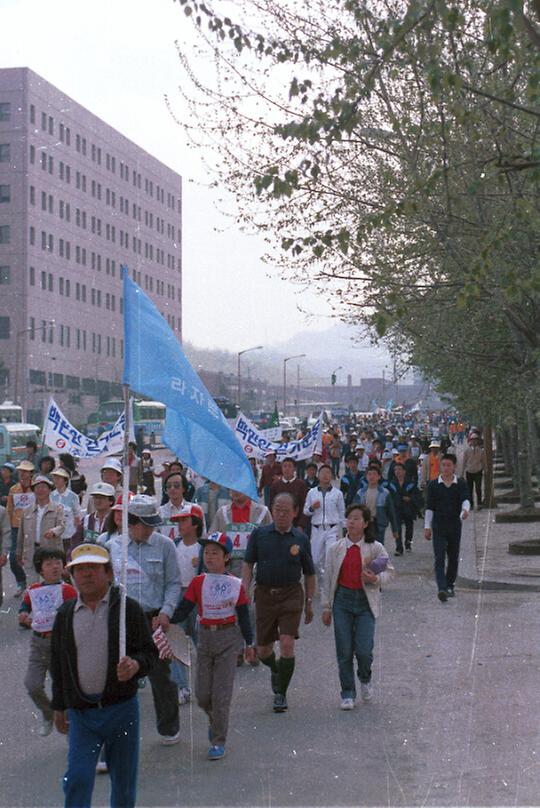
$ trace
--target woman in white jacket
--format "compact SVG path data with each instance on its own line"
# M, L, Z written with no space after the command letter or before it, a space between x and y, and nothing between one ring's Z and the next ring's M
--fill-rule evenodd
M330 626L333 617L337 659L341 689L341 710L354 709L356 693L354 673L354 656L356 656L362 701L369 702L372 698L371 675L375 626L375 621L379 613L380 587L391 579L394 571L384 546L375 539L375 529L369 508L364 505L352 504L347 508L346 515L347 532L345 537L330 546L328 550L322 590L323 624Z

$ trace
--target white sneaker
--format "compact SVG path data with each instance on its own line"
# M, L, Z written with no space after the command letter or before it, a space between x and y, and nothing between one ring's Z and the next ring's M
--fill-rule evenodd
M46 737L50 735L52 731L53 727L53 721L49 720L43 719L41 727L38 734L42 737Z
M353 698L342 698L341 701L341 710L349 711L354 709L355 703Z
M364 703L370 702L373 698L372 687L371 683L361 683L361 698Z
M103 774L107 773L108 771L107 763L103 760L98 760L97 764L96 765L96 773Z
M160 741L162 745L174 745L180 742L181 738L181 734L180 729L175 735L171 736L160 735Z

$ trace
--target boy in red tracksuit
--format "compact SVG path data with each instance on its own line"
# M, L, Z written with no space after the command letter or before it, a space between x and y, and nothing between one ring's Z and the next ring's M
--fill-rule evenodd
M199 626L195 690L199 706L207 713L210 722L208 760L217 760L224 757L228 724L237 660L240 628L246 644L245 657L247 662L252 663L255 659L255 651L248 609L248 600L240 579L227 573L225 569L232 552L232 543L227 534L215 532L199 542L204 546L203 561L208 572L195 576L189 585L171 620L174 624L181 622L198 606Z
M24 682L31 699L42 714L43 720L39 734L44 738L51 733L53 726L53 711L44 687L47 672L50 671L51 655L51 641L52 629L57 611L64 601L77 598L77 592L74 587L62 581L65 562L64 552L56 548L39 548L34 555L33 561L36 572L41 576L41 581L30 586L25 593L19 612L19 622L21 626L32 629L28 667Z

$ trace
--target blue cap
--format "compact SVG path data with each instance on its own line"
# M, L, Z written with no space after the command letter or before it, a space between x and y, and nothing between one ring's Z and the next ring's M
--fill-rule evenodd
M233 545L231 540L226 533L220 532L213 532L204 539L200 539L199 542L203 547L209 544L219 544L224 550L226 554L231 554L233 549Z

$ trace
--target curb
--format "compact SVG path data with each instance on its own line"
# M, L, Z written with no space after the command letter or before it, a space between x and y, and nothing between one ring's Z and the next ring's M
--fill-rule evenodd
M477 557L476 525L474 517L463 522L462 539L460 549L459 571L456 582L459 585L463 585L470 589L486 591L515 592L540 592L540 584L529 584L497 578L482 578L478 568Z

